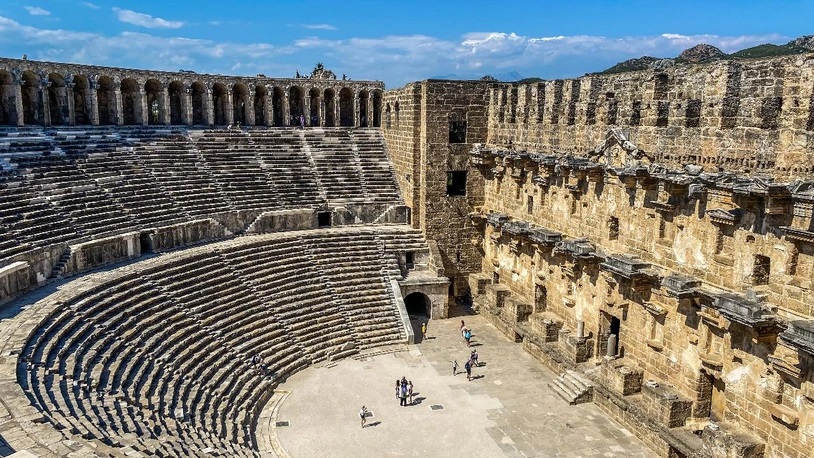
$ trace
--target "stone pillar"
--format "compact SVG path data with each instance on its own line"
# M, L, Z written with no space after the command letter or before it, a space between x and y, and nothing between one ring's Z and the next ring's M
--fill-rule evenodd
M214 111L213 90L211 84L207 83L206 88L206 117L205 121L208 126L213 126L215 121L214 116Z
M136 123L145 126L149 125L150 108L147 103L147 95L142 85L140 85L135 106L140 107L141 115L140 119L138 111L136 114ZM160 117L160 107L159 109L159 119Z
M75 125L75 108L74 91L75 85L73 75L67 75L65 82L65 94L66 102L64 106L64 116L66 124L71 126Z
M41 122L43 126L51 126L50 112L49 95L48 89L52 84L47 75L48 74L40 73L39 77L37 94L38 96L37 106L38 114L36 117Z
M273 87L266 86L266 97L264 105L265 111L265 122L266 126L273 126L274 122L273 115L274 111L273 102Z
M360 127L361 123L360 122L360 98L357 92L353 99L353 120L354 118L353 127Z
M121 90L119 86L114 91L115 106L115 110L114 119L115 124L120 126L124 124L123 113L123 104Z
M366 114L367 120L367 127L374 127L374 112L373 108L374 104L374 100L372 91L368 91L367 116Z
M311 98L309 94L304 96L303 111L303 115L305 119L305 123L306 127L311 125L310 110L310 102Z
M254 87L249 87L248 92L245 108L246 125L251 126L255 125L255 113L254 100L256 93Z
M88 97L87 103L89 104L88 108L89 108L88 112L91 124L95 126L99 125L98 95L98 75L95 75L89 78Z
M233 94L233 84L227 84L226 101L226 106L224 112L226 124L234 124L234 117Z
M17 126L24 126L24 112L22 96L23 85L24 83L22 76L22 71L19 69L12 69L11 73L13 78L12 85L14 96L16 123Z
M335 92L334 101L334 127L341 126L341 100L338 95L338 92Z
M193 125L193 110L192 95L193 89L188 85L184 87L181 100L182 110L181 116L182 120L182 124L189 125Z
M168 90L169 84L163 81L161 84L162 89L159 95L159 103L160 123L166 125L171 125L170 101L169 92Z
M288 88L286 88L284 93L283 102L283 126L290 126L290 118L289 93Z
M326 105L324 96L320 95L318 104L319 110L319 123L320 127L325 127L326 125L325 116L326 118Z

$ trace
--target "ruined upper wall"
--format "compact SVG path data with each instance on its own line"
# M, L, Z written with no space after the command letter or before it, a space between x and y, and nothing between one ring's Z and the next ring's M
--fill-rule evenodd
M579 79L546 81L532 84L495 84L491 90L489 143L540 152L585 154L602 143L610 126L622 127L635 145L650 154L656 162L674 167L697 163L707 171L726 170L746 174L759 173L787 179L807 176L814 171L814 59L811 54L803 56L676 67L665 70L636 72L613 75L588 75Z

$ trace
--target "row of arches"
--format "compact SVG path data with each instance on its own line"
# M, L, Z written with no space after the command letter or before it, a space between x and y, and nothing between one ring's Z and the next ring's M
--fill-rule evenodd
M143 84L132 78L125 78L118 82L109 76L62 75L57 73L37 74L28 70L15 75L0 69L0 93L2 100L0 111L0 125L225 125L230 124L274 126L299 125L301 121L308 126L343 126L380 127L381 119L382 91L377 89L364 89L355 91L350 86L324 89L314 88L249 85L241 82L230 84L218 82L211 84L197 81L187 85L178 80L166 83L150 78Z

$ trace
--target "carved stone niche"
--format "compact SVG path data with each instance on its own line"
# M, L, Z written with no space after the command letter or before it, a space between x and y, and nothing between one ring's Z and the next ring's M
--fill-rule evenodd
M739 222L742 216L742 210L739 208L728 210L717 208L715 209L711 209L706 211L707 216L709 216L712 223L724 226L734 226Z

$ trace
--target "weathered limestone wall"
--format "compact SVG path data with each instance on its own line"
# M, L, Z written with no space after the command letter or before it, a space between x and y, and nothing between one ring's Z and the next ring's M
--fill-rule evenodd
M782 178L801 177L814 171L814 63L812 54L802 56L675 67L660 71L633 72L615 75L591 75L573 80L554 80L526 85L508 84L496 85L490 92L490 122L489 143L504 146L510 144L516 149L552 153L584 153L601 144L609 126L623 127L632 142L651 155L661 164L680 167L689 163L703 166L706 171L716 171L720 168L740 173L768 173Z
M142 232L141 238L145 238L151 252L157 252L168 251L198 243L220 239L230 235L226 229L212 218L193 221L162 227L148 231Z
M133 232L71 245L70 250L70 257L63 272L65 274L77 273L101 266L115 263L141 256L140 232Z
M411 83L403 88L385 92L383 100L384 110L384 119L382 123L382 129L388 150L405 203L412 211L412 221L413 227L420 227L421 221L420 217L422 205L418 196L419 184L421 179L419 163L417 159L420 155L420 118L421 100L420 83Z

